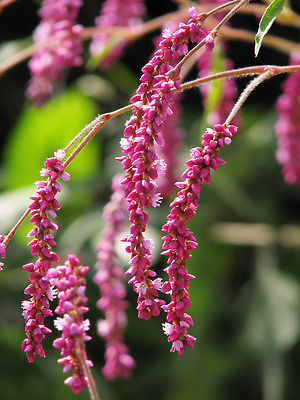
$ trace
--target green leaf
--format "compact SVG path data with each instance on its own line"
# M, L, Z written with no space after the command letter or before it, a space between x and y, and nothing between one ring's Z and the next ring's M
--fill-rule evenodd
M261 19L259 24L259 28L255 38L255 57L257 57L264 37L267 33L271 27L273 23L282 10L284 6L286 0L273 0L272 2L267 8Z
M90 120L94 118L97 112L95 103L89 98L77 90L70 89L60 96L55 98L50 101L42 108L37 108L30 106L26 106L12 131L4 153L4 189L10 190L29 185L39 179L39 172L46 158L52 156L57 149L65 147L69 142ZM99 154L99 149L96 143L92 142L87 147L72 163L68 168L73 181L77 179L82 179L90 175L96 168L98 164Z

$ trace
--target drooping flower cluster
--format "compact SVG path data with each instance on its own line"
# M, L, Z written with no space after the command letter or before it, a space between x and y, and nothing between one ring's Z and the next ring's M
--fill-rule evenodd
M58 359L58 363L64 365L63 371L66 372L73 370L73 374L65 380L65 384L71 386L73 392L77 393L87 388L87 381L88 379L86 370L93 365L91 361L87 359L85 348L85 341L92 339L85 333L89 330L90 322L88 319L84 319L84 314L89 310L86 305L88 300L85 294L86 286L86 275L89 269L87 266L81 266L78 258L74 255L69 255L67 260L64 265L49 269L48 274L51 284L57 288L58 293L59 303L55 311L58 315L63 315L63 317L58 317L54 322L57 329L62 332L61 337L53 341L53 346L61 351L62 358Z
M202 142L203 148L198 147L191 150L191 159L186 163L188 168L183 174L184 182L179 182L175 185L181 189L174 200L171 204L172 209L168 217L167 223L163 226L162 230L167 233L163 238L163 254L168 256L168 266L165 270L169 276L169 280L164 283L161 290L171 295L171 302L161 307L167 312L167 323L163 323L163 328L166 335L168 335L168 341L172 343L171 352L178 351L179 355L183 354L185 347L193 347L192 341L196 339L187 333L187 330L193 323L191 316L186 312L191 304L188 292L189 282L194 276L187 272L186 262L191 256L189 251L196 248L197 242L191 231L189 231L186 225L192 218L198 206L198 202L203 182L209 185L211 178L211 169L216 170L219 165L223 165L226 163L220 157L219 148L230 144L232 135L238 130L233 124L226 127L222 125L214 125L213 129L209 129L202 135Z
M29 62L29 66L32 76L27 90L27 94L31 101L37 105L41 105L47 101L52 95L56 84L61 80L64 70L73 66L79 66L82 62L81 56L82 48L81 40L82 26L75 24L79 9L82 4L82 0L44 0L41 8L39 14L42 19L41 23L36 29L34 33L34 42L40 47Z
M279 118L275 126L275 128L278 144L278 149L276 154L278 162L283 166L282 172L287 183L300 185L300 71L290 73L283 85L283 93L276 102ZM299 64L300 62L300 57L296 54L292 54L290 60L290 65Z
M159 50L156 51L151 59L142 69L141 83L135 95L131 100L133 104L133 115L127 123L124 133L125 138L121 140L121 146L123 153L129 155L118 158L122 163L124 169L127 173L123 182L125 186L125 195L129 204L130 233L124 240L130 243L125 250L131 254L131 266L125 274L134 275L129 281L139 295L137 308L139 318L148 319L153 315L159 315L159 307L163 304L162 300L157 299L158 291L161 286L161 278L151 280L157 274L150 269L152 257L149 244L145 239L144 234L149 217L145 209L150 207L159 205L161 199L160 194L156 193L157 179L164 169L164 165L155 152L154 143L163 144L162 138L160 134L167 116L173 113L175 90L180 90L179 77L179 71L172 67L174 59L182 58L188 51L187 43L190 38L193 43L204 35L200 28L206 16L198 14L196 8L190 8L191 19L185 24L180 24L178 30L173 33L167 30L163 34L163 39L159 45Z
M127 207L124 195L124 186L120 183L123 176L118 175L114 177L112 187L113 193L109 203L106 206L103 213L103 217L106 223L99 243L97 247L97 256L98 260L96 266L98 271L94 278L95 282L99 287L101 298L96 304L103 312L106 318L98 321L98 333L106 340L106 348L105 357L106 363L102 370L103 373L107 379L114 379L118 377L129 378L131 371L135 364L134 360L129 354L128 348L124 343L124 331L127 321L125 310L128 306L126 299L125 301L126 289L123 282L124 276L123 271L118 262L118 257L115 250L117 237L122 231L125 225L127 218Z
M142 0L105 0L102 6L100 16L95 20L96 26L100 29L119 27L134 27L142 23L146 13L146 9ZM90 48L91 54L95 55L103 53L108 53L101 59L100 63L101 67L107 68L118 59L121 57L125 48L128 44L128 40L122 40L119 35L114 36L104 32L101 32L94 35Z
M37 190L37 194L31 197L32 202L29 207L31 211L31 221L35 226L27 236L34 237L29 243L32 255L38 255L38 260L34 263L29 263L23 266L26 271L31 272L29 278L31 283L26 287L24 293L31 296L30 300L22 301L24 319L26 324L25 329L27 337L22 344L22 349L26 354L29 362L33 362L37 355L44 357L45 354L41 343L47 333L52 331L44 325L44 318L52 315L49 305L49 300L52 300L54 293L47 277L47 272L51 265L59 261L57 254L52 250L52 246L56 246L53 236L50 231L57 230L59 227L48 218L56 218L56 211L60 209L60 204L55 198L61 187L57 181L59 177L64 181L69 180L69 174L64 171L64 167L61 163L65 155L64 151L60 150L56 152L54 157L47 159L41 172L41 177L48 177L47 181L40 181L36 182Z

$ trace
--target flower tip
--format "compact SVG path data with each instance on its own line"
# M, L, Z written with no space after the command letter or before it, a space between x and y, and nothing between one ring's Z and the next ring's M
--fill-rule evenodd
M196 18L198 14L198 12L196 8L194 7L190 7L189 9L188 7L188 11L189 15L193 18Z
M65 157L66 154L64 150L60 149L58 150L54 153L54 156L60 161L62 161Z
M208 35L205 40L205 45L207 50L210 52L213 50L214 46L214 38L210 35Z

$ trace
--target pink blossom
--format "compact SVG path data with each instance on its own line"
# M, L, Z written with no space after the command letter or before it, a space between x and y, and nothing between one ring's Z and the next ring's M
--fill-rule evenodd
M124 194L124 187L120 183L122 176L118 175L114 177L112 186L113 192L110 201L105 207L103 215L106 224L99 243L97 247L97 256L98 260L96 266L98 271L94 278L95 283L99 286L101 299L96 304L104 313L105 319L98 321L98 334L103 337L106 343L105 364L102 371L107 379L114 379L118 377L129 378L135 363L133 359L129 354L128 348L124 343L124 332L127 322L125 310L128 306L126 299L125 301L126 291L123 281L124 277L123 269L119 266L119 261L115 249L117 237L124 228L127 217L127 209Z
M22 344L22 349L26 354L29 362L33 362L37 355L44 357L45 354L41 343L46 334L52 331L44 325L44 318L53 314L49 307L49 300L53 299L55 293L51 288L47 274L47 272L51 265L59 261L57 254L51 248L57 245L51 232L59 227L48 218L56 218L56 211L60 209L60 204L55 198L61 188L57 180L65 174L63 178L68 179L70 175L64 172L64 167L61 163L62 157L59 158L53 157L46 160L42 176L48 176L47 181L36 181L37 191L36 195L31 197L32 202L29 207L31 216L30 222L34 223L34 228L29 232L28 236L33 238L29 243L32 255L38 255L38 260L34 263L28 263L22 267L30 273L29 278L31 283L26 288L24 293L31 296L30 300L23 301L22 305L25 322L25 329L27 337Z
M164 333L168 336L168 341L173 342L171 352L177 351L179 355L183 354L186 347L194 347L192 342L196 339L187 333L187 329L194 324L190 315L186 312L191 304L188 292L189 284L189 280L195 277L187 272L186 261L191 257L190 253L197 245L196 239L186 225L188 221L192 220L193 216L196 211L203 182L209 185L211 177L211 169L216 170L218 166L226 163L221 159L218 149L231 142L229 140L238 128L230 124L228 127L221 125L215 125L213 129L209 129L202 135L202 142L203 148L198 147L191 150L191 159L186 163L188 168L183 174L184 182L178 182L176 185L181 189L174 200L171 204L171 211L168 216L168 220L162 229L167 234L163 238L163 254L168 256L168 265L165 269L170 279L164 283L161 290L171 295L171 302L161 307L167 312L167 323L163 324Z
M86 266L81 266L78 258L74 255L69 255L65 264L48 270L48 277L52 285L56 287L58 291L59 304L55 310L57 314L63 315L63 318L58 317L54 322L55 327L62 332L61 337L53 341L53 346L61 351L62 358L58 359L58 363L64 365L63 371L66 372L73 370L73 374L65 380L65 384L71 386L72 391L77 393L87 388L87 377L83 363L88 369L93 363L87 359L84 342L92 338L85 333L89 330L90 323L88 319L84 319L84 314L89 310L86 305L88 300L85 294L86 282L85 278L89 268Z
M100 29L119 27L127 27L132 28L142 23L146 13L145 7L142 0L106 0L102 6L100 15L96 20L96 26ZM101 33L103 32L95 34L91 43L90 50L92 55L96 55L108 49L108 54L101 60L100 65L105 68L109 67L113 63L122 56L123 52L129 41L127 40L118 40L117 36L117 43L114 43L114 36L107 33Z
M117 158L122 162L126 175L123 181L128 207L130 226L129 235L123 240L129 243L126 250L131 256L131 266L125 274L133 276L129 281L138 293L138 317L144 319L148 319L153 315L158 315L160 307L164 302L158 299L158 291L153 285L152 279L157 274L150 269L152 254L143 244L145 240L144 234L149 217L146 211L151 205L157 206L161 196L157 192L158 166L162 165L155 149L155 143L162 147L163 141L161 134L167 116L173 113L175 94L175 90L180 91L179 74L180 70L173 67L188 51L187 43L189 39L194 42L204 35L201 27L206 15L197 15L192 8L189 13L193 15L187 24L181 23L174 33L168 30L164 31L157 50L151 59L142 69L143 74L140 79L141 83L135 95L131 100L133 104L133 116L127 121L124 133L126 140L121 142L122 152L128 155ZM141 286L147 290L140 290Z
M31 72L32 77L29 83L27 94L31 101L37 105L41 105L47 101L52 95L56 84L61 80L64 70L73 66L79 66L82 62L80 55L82 51L81 38L82 26L75 24L78 12L82 4L82 0L44 0L38 15L43 19L34 32L34 39L36 44L42 46L33 56L29 63L29 67Z
M300 72L291 72L283 85L283 93L276 102L279 118L275 126L275 130L277 138L278 148L276 155L278 161L283 167L282 172L287 183L292 184L300 185L300 103ZM292 54L290 60L291 65L300 63L300 57L296 54Z

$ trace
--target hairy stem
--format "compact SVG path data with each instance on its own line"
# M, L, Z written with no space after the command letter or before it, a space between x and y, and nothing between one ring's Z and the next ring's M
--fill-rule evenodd
M99 396L91 370L87 364L86 361L86 355L81 353L83 352L79 350L81 349L77 349L76 354L79 361L82 369L84 372L84 374L88 388L91 399L92 400L100 400L100 396Z
M260 66L255 66L236 69L225 71L220 72L215 74L200 78L191 81L183 84L181 84L181 89L184 90L192 88L200 85L200 84L219 79L234 77L244 77L250 75L261 74L265 72L270 69L272 69L273 75L277 75L283 73L295 72L300 70L300 65L278 66L262 65L258 65Z
M248 97L256 87L274 74L271 68L269 68L269 70L261 74L252 80L249 84L245 89L236 103L231 111L224 124L225 125L229 125L232 120L236 114Z

